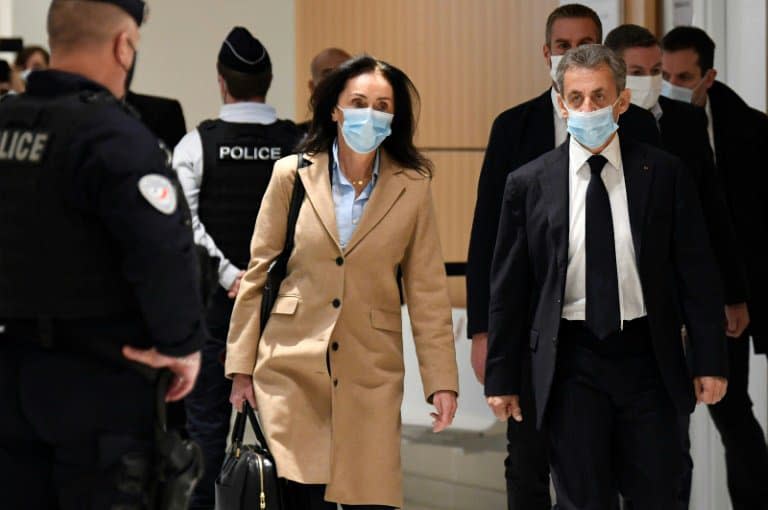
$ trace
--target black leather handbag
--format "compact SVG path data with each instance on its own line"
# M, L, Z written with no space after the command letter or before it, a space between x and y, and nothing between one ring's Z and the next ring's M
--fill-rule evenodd
M228 450L220 473L215 482L215 510L282 510L283 507L275 464L254 412L248 403L244 402L244 411L237 415L233 428L231 445ZM246 421L250 422L257 438L258 445L243 445Z

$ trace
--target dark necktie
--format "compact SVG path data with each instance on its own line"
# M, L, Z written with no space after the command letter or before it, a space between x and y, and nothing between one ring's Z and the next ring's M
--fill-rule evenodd
M586 194L586 219L585 223L586 257L586 321L588 329L600 339L604 339L612 333L620 329L620 312L617 270L612 213L608 193L601 177L601 173L607 161L603 155L592 155L588 161L591 171L591 175Z

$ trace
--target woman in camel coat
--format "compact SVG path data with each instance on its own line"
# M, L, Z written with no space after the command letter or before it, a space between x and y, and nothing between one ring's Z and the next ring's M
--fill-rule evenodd
M413 86L402 71L370 57L359 57L348 61L318 85L312 100L314 115L310 132L302 148L309 165L298 170L297 155L277 161L259 213L251 248L252 257L236 301L228 341L225 373L234 379L231 401L238 409L246 399L258 408L280 477L284 480L289 509L334 509L337 501L346 509L401 507L400 418L404 374L398 270L402 270L404 292L409 308L425 398L436 406L434 430L439 431L450 425L457 407L458 379L447 285L430 190L431 164L414 148ZM284 247L289 202L296 177L301 180L307 192L297 221L294 251L265 332L259 330L260 301L267 269Z

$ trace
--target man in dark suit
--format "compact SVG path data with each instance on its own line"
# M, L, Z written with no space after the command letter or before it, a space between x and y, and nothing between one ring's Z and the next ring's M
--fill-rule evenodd
M768 118L761 112L752 109L730 88L715 80L717 73L713 67L715 44L703 30L692 27L677 27L662 39L662 63L665 88L662 93L691 103L702 108L707 118L709 138L722 179L726 200L732 215L739 248L744 258L748 278L752 291L747 300L750 322L746 332L729 333L728 354L731 370L728 398L708 409L725 445L729 492L734 510L768 507L768 452L763 431L754 416L748 392L749 350L749 336L753 339L756 352L768 353L768 302L764 290L768 284L768 267L764 259L768 243L768 210L765 199L766 177L764 157L768 131Z
M171 152L186 133L186 124L182 108L178 100L162 97L139 94L129 91L126 96L126 103L134 108L140 115L142 122L162 141Z
M478 378L482 383L487 349L488 307L490 292L489 274L496 236L505 180L511 171L562 144L567 136L565 121L555 105L556 93L551 87L540 96L501 113L493 124L480 178L468 256L467 277L468 333L472 340L472 363ZM509 509L534 510L550 510L552 505L549 490L549 469L546 451L546 438L537 432L530 422L518 423L511 420L508 426L508 456L505 461ZM577 4L560 6L550 14L547 21L543 54L552 75L558 61L568 49L584 44L599 43L602 39L602 27L599 17L591 8ZM658 145L658 134L653 116L639 107L631 106L619 121L621 135ZM533 404L530 386L526 384L522 390L522 406L533 415ZM529 370L530 361L524 361L524 370Z
M635 25L620 25L605 37L605 44L624 60L627 67L627 88L632 92L632 101L639 106L649 109L657 119L663 148L681 159L692 176L697 186L709 235L724 287L725 311L727 321L726 332L729 337L736 338L742 335L749 322L746 303L747 299L747 285L743 262L722 189L722 183L717 172L707 133L707 118L703 109L690 104L660 96L662 81L662 54L659 42L646 28ZM689 418L687 414L682 417L681 424L684 443L684 454L685 470L681 487L680 500L681 508L688 508L693 467L689 452L688 428Z
M617 136L617 118L628 109L630 94L625 89L626 66L605 46L586 45L567 52L557 71L559 102L571 136L568 142L510 174L506 186L491 274L490 331L485 390L490 405L499 419L545 423L549 439L550 458L559 509L600 510L613 507L617 489L642 509L671 509L675 507L680 475L680 457L668 453L679 450L678 413L692 412L695 400L715 404L726 391L726 365L721 289L695 187L679 159L653 147ZM522 361L527 350L531 353L532 375L536 414L521 412ZM688 326L694 377L692 386L680 337L681 312Z

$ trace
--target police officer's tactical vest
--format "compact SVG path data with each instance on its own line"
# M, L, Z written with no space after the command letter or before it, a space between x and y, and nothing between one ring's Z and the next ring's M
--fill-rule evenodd
M24 95L4 101L0 110L0 318L78 318L124 316L136 309L135 299L131 295L131 290L120 271L120 252L100 221L88 211L79 210L73 202L72 183L75 162L70 160L69 146L78 130L78 124L104 108L114 108L115 100L105 93L85 92L53 98L37 98Z
M203 148L203 174L199 202L199 217L205 228L225 257L238 268L246 269L249 259L249 248L257 215L272 172L275 161L292 153L300 135L294 123L281 119L270 125L226 122L220 120L204 121L198 128Z

